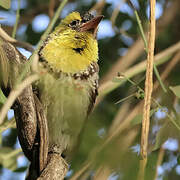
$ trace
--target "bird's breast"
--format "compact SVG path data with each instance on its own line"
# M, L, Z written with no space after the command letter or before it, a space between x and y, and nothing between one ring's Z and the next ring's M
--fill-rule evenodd
M83 125L83 123L87 116L87 113L90 102L90 94L92 86L90 81L86 79L82 80L80 78L76 79L71 76L61 76L61 78L57 79L50 73L45 73L39 81L40 99L45 109L48 123L49 134L50 140L50 144L65 144L63 145L66 149L69 144L74 144L71 142L76 137L77 137L81 130Z

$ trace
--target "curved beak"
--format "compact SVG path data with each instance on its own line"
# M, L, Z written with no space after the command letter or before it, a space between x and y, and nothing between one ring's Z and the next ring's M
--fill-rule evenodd
M99 15L95 17L94 18L87 22L82 24L80 27L80 32L91 31L95 36L96 34L98 25L104 16L103 15Z

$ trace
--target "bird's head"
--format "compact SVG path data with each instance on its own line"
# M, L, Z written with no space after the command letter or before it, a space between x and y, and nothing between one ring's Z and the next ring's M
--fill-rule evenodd
M82 16L77 12L72 12L66 17L61 22L55 29L53 33L51 33L47 41L41 51L40 54L48 63L51 67L57 70L67 73L75 73L86 70L86 69L92 62L96 62L98 59L98 50L96 37L98 25L103 17L102 15L94 17L89 12Z
M82 33L83 32L88 32L94 36L94 38L96 37L97 29L98 25L102 19L104 17L101 15L94 17L92 14L88 13L87 13L82 16L78 13L80 12L74 12L70 14L60 23L59 29L60 28L69 29L78 33L78 32Z

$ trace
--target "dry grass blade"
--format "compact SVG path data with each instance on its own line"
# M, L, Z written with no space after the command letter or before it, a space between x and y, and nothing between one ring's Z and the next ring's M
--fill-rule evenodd
M143 180L144 178L145 169L147 161L147 156L148 138L149 132L150 116L151 98L153 87L153 69L154 55L155 37L155 8L156 0L151 0L150 3L150 29L148 45L148 49L147 66L146 74L145 87L145 95L144 100L143 117L142 123L141 142L141 149L140 153L143 159L140 161L139 178Z
M180 60L180 51L178 51L172 59L167 65L163 72L162 71L161 78L163 80L165 80L169 74L176 65ZM154 84L154 86L153 90L156 90L157 89L159 85L158 81L157 80Z
M54 15L55 1L56 0L50 0L49 3L49 8L48 13L51 19Z
M158 168L161 164L162 163L165 152L164 148L162 147L161 147L159 152L157 161L156 166L156 170L154 178L154 180L156 180L158 176Z

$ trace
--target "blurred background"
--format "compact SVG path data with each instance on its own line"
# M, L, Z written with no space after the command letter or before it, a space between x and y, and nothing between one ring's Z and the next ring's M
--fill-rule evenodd
M70 165L69 171L65 179L70 179L74 176L79 174L76 179L83 180L97 179L104 180L132 180L137 179L139 170L140 150L141 126L143 104L145 73L145 67L143 64L147 56L135 13L136 8L146 37L149 25L149 5L147 0L131 0L131 2L124 0L69 0L67 4L64 8L57 23L68 14L73 11L78 11L83 14L90 9L93 14L102 14L105 16L100 24L97 37L99 44L100 87L99 94L95 108L86 125L82 138L81 144ZM180 135L180 65L179 61L180 57L180 19L180 0L157 0L156 9L156 19L157 21L155 51L156 58L159 63L157 67L165 88L161 87L154 74L154 82L153 99L151 107L151 120L148 150L148 162L145 177L146 180L176 180L180 179L180 163L179 159L180 151L179 145ZM18 9L18 2L20 2L20 13L19 22L17 28L16 39L22 41L28 42L35 48L41 36L46 29L56 9L60 5L60 0L11 0L10 9L0 7L0 23L2 28L11 36L16 19L16 12ZM16 126L13 122L10 129L0 125L0 179L13 180L23 180L29 163L21 151L17 136ZM22 48L17 47L20 52L28 58L32 53ZM12 119L14 115L11 109L8 114L8 119Z

